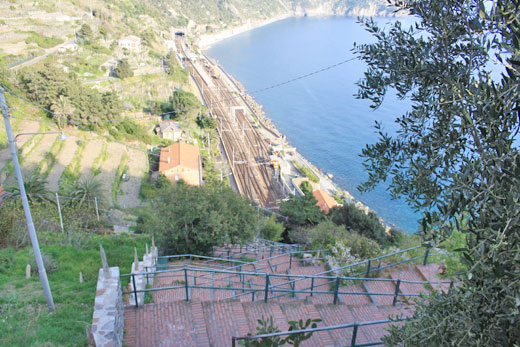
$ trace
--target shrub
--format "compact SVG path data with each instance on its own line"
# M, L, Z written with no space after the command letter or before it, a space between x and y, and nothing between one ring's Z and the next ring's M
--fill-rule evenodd
M346 205L334 207L329 214L333 222L338 225L343 225L347 228L357 232L362 235L377 241L379 244L384 245L388 242L388 237L386 234L385 229L376 215L372 212L366 213L362 210L358 209L354 204L344 204Z
M284 227L282 223L277 223L274 217L270 217L270 218L265 219L265 223L262 227L260 231L260 236L265 239L277 242L281 240L282 240L282 235L284 231Z
M122 59L118 61L117 65L114 70L114 73L118 78L123 79L130 77L134 75L127 60L126 59Z
M311 184L307 181L303 181L300 185L299 187L305 195L314 193L313 192L313 188Z

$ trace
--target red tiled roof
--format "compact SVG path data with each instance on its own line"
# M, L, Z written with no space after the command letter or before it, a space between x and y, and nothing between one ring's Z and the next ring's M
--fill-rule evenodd
M196 170L199 170L199 158L200 152L198 147L184 143L180 142L172 145L161 149L160 155L159 166L159 172L163 172L170 169L181 165L181 166L189 168Z
M320 208L320 210L327 214L329 213L330 209L334 207L339 204L325 191L321 190L316 190L312 192L314 196L318 201L317 204Z

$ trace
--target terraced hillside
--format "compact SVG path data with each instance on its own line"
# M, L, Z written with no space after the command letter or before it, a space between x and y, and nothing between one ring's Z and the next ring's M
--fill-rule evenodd
M36 172L46 178L48 191L55 192L63 188L66 181L79 180L95 177L102 183L104 195L102 199L110 204L112 200L112 188L118 179L117 170L124 153L128 153L126 165L130 168L125 174L129 177L116 192L116 199L122 207L134 207L140 204L139 196L140 182L148 171L147 157L144 152L129 149L123 145L111 142L84 132L73 129L66 129L67 140L63 141L59 139L60 134L36 135L27 135L19 136L16 142L20 159L23 175L30 175ZM0 151L0 184L16 184L9 148L4 146ZM17 133L27 133L43 131L54 131L58 130L42 124L48 124L35 121L24 120L17 123L16 129ZM0 132L5 134L5 128L1 125Z

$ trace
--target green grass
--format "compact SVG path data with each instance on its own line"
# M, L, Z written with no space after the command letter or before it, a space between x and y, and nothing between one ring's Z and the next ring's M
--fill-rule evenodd
M315 183L317 183L319 182L319 178L312 172L312 170L306 167L299 165L297 162L293 161L294 164L297 169L306 177L311 181Z
M112 185L112 195L113 205L117 207L118 205L117 200L117 196L119 191L122 178L122 175L128 171L128 167L126 164L127 159L128 161L128 156L125 152L121 158L121 160L117 170L116 173L115 179Z
M99 252L99 243L103 244L110 266L120 266L121 273L128 273L133 259L133 249L137 246L139 254L144 254L145 243L150 241L147 236L135 236L126 234L105 236L90 234L89 239L81 249L68 246L42 244L41 248L43 253L53 258L58 264L58 269L48 275L50 285L56 308L55 312L49 313L46 307L38 275L34 273L30 279L25 279L25 267L32 259L30 246L20 250L10 248L0 249L0 305L2 309L0 316L0 346L86 346L85 327L91 324L98 273L101 264ZM79 271L83 273L84 283L79 283Z
M33 42L37 44L40 47L45 49L54 47L65 42L61 39L53 36L54 37L46 37L39 34L33 31L16 31L16 32L28 34L29 35L25 40L25 44L29 44Z

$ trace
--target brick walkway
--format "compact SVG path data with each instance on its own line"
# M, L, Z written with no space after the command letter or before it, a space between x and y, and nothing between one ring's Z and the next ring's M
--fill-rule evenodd
M317 318L323 319L317 326L325 326L382 319L406 313L411 315L412 307L402 305L396 307L390 306L360 305L361 306L310 304L302 302L294 303L266 303L260 302L244 303L238 301L188 302L181 302L157 304L148 304L138 309L128 308L125 312L125 326L124 345L129 346L216 346L230 346L232 336L243 336L249 333L255 333L258 319L271 316L280 330L284 331L288 329L290 320ZM339 330L317 332L301 346L334 346L350 344L352 337L352 329L337 329ZM359 327L357 343L367 343L377 341L385 334L386 325Z
M299 293L295 296L269 292L267 304L263 302L265 291L265 275L277 273L283 277L270 276L270 284L285 291L293 286L300 290L309 290L312 284L311 279L297 280L292 284L288 283L287 270L292 274L311 275L325 271L324 265L306 266L293 257L290 270L288 254L269 261L265 254L252 252L245 256L259 260L255 265L243 265L242 271L254 272L255 266L261 275L246 275L222 273L210 274L201 270L187 269L187 278L190 285L219 287L228 289L213 289L191 288L188 293L190 301L186 301L185 275L182 262L170 263L181 268L179 272L156 275L154 288L179 287L153 293L153 304L147 304L137 309L128 306L125 312L125 325L124 344L128 346L230 346L232 336L243 336L256 331L257 319L271 317L281 331L288 330L290 320L317 318L323 320L317 326L326 326L386 319L390 316L410 316L413 312L412 299L399 296L396 307L392 306L397 280L422 281L438 281L439 266L435 264L423 266L410 265L406 268L389 272L386 277L389 281L351 281L340 286L339 291L359 294L339 294L338 305L333 305L334 294L316 293L311 297L309 293ZM316 332L303 346L334 346L351 344L352 328L331 331ZM379 341L384 334L388 324L359 327L356 343L367 343ZM399 293L423 293L431 290L422 284L400 283ZM314 290L332 291L335 279L315 279ZM234 264L216 262L206 263L193 261L191 265L200 267L207 266L214 269L230 267ZM433 285L437 289L447 289L449 285ZM257 290L254 303L251 290ZM391 294L386 296L375 295L371 293ZM243 292L247 295L231 298Z

